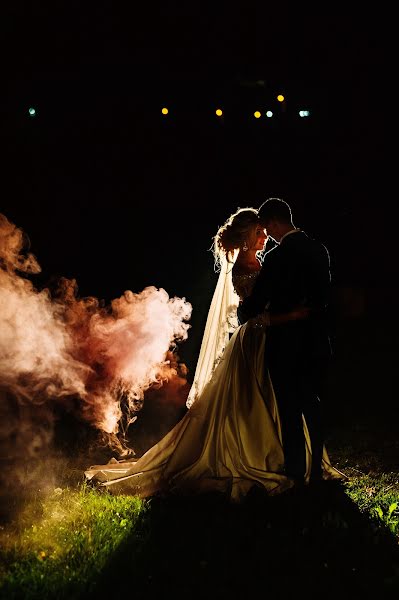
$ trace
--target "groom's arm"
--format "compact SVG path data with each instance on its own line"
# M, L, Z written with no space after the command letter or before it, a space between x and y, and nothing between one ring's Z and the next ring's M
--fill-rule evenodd
M314 314L318 313L323 313L330 302L331 286L330 255L326 247L322 244L314 245L313 252L309 263L308 274L307 272L310 305Z

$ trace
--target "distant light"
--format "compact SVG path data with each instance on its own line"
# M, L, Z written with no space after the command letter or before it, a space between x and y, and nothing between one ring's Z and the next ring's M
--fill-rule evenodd
M168 108L164 107L163 107L161 111L163 115L167 115L169 111Z
M257 119L259 119L261 116L261 112L259 111L255 111L254 113L254 117Z
M30 116L33 117L36 115L36 111L32 106L28 111Z
M307 110L300 110L299 112L299 116L302 117L308 117L310 114L311 113Z
M273 112L269 110L265 112L266 116L266 117L271 118L273 116Z
M285 98L282 94L280 94L277 96L277 100L280 102L284 102Z
M220 109L216 109L216 111L215 111L217 116L220 117L223 115L223 111Z

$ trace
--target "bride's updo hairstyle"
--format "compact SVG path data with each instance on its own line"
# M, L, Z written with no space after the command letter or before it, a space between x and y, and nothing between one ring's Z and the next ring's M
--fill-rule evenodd
M232 214L218 230L213 239L213 244L212 248L215 260L215 263L219 263L222 255L225 254L228 262L234 262L234 254L236 250L246 248L251 248L256 240L255 229L259 222L258 213L257 209L253 208L239 208L236 212Z

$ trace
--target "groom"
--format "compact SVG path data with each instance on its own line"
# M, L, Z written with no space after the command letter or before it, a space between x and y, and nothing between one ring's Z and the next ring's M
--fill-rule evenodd
M276 246L266 254L261 270L251 295L243 301L238 315L241 323L262 313L266 308L272 313L287 312L301 305L311 308L308 318L268 328L265 357L279 408L281 422L286 474L300 483L304 481L306 470L306 455L302 416L305 418L311 442L312 462L310 481L322 480L322 455L324 443L320 397L331 353L326 311L329 300L331 279L329 254L324 245L312 239L304 232L294 226L290 207L285 201L278 198L270 198L259 207L259 218L269 237L276 241Z

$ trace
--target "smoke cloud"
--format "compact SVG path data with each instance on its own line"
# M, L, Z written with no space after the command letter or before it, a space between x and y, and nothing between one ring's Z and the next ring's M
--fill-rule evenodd
M3 455L10 457L23 453L34 456L49 444L52 435L55 407L63 406L77 414L81 420L114 439L117 434L126 430L142 406L145 392L153 388L159 388L176 380L175 388L184 388L186 369L174 359L177 344L187 339L192 307L184 298L170 298L165 290L151 286L136 294L129 290L106 306L95 297L79 298L77 281L61 278L55 291L38 290L29 278L42 270L34 255L25 251L27 238L23 231L0 213L0 415L0 447Z

